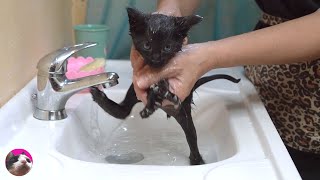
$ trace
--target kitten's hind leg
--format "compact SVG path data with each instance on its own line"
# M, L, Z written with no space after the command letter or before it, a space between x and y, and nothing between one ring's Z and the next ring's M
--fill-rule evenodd
M91 87L90 90L91 93L94 101L106 112L112 116L119 119L125 119L130 113L133 107L136 103L140 102L137 98L133 87L132 83L128 90L124 100L119 104L111 100L106 96L104 92L100 91L97 87Z
M191 112L191 101L192 97L190 96L180 105L182 106L179 113L175 118L182 128L186 136L187 141L190 149L190 155L189 157L191 166L192 165L198 165L205 164L204 160L203 160L201 155L200 155L198 147L196 130L192 119Z

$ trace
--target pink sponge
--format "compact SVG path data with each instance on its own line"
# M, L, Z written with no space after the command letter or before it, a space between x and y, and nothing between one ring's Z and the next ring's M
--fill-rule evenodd
M67 70L66 77L69 79L74 79L84 77L86 76L99 74L103 72L104 72L104 67L100 67L96 69L93 69L89 71L81 71L81 67L82 67L96 60L95 59L91 57L89 57L85 58L80 56L81 57L74 58L76 57L72 57L68 58Z
M72 57L68 58L68 60L66 76L69 79L75 79L85 77L87 76L99 74L104 72L104 66L97 67L94 69L90 69L89 71L87 67L86 70L82 70L81 68L95 61L95 59L91 57L89 57L85 58L80 56L78 57ZM83 92L88 92L88 90L83 90L85 91L80 91Z

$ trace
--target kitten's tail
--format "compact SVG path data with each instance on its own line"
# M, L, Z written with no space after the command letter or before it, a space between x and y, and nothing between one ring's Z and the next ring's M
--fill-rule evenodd
M195 84L193 88L193 91L197 89L200 86L210 81L218 79L225 79L233 82L236 83L240 82L241 79L237 79L231 76L223 74L214 74L216 75L207 76L200 78Z

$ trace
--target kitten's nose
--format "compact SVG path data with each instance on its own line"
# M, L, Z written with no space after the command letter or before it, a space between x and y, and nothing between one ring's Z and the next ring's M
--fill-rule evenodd
M26 160L22 160L21 162L22 164L26 164L28 162Z
M153 61L160 61L159 57L160 59L160 54L153 54L152 59L153 57Z

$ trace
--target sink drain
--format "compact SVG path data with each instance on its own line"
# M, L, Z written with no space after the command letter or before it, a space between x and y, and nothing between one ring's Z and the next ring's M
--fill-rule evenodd
M142 161L144 158L143 154L135 152L131 152L129 153L122 154L116 155L110 155L105 158L105 159L108 163L117 164L133 164Z

